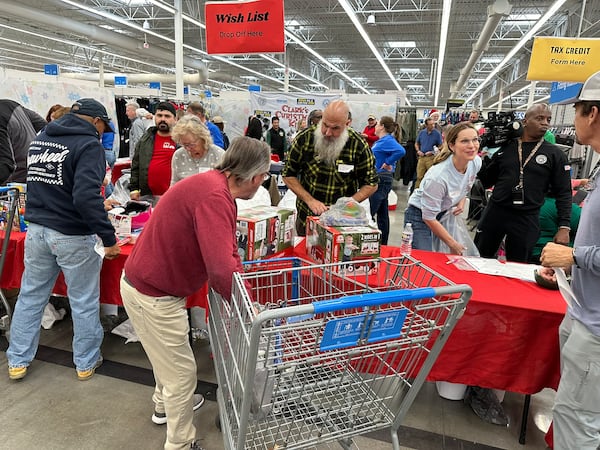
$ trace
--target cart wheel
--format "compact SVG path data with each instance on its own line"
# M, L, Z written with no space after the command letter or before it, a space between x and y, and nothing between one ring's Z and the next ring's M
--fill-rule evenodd
M218 413L215 418L215 424L216 428L220 431L222 431L221 428L221 426L220 417Z

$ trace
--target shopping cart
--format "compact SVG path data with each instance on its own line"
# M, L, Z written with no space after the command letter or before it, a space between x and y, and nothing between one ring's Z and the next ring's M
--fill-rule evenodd
M0 186L0 234L3 238L0 257L0 276L2 273L10 241L10 237L12 230L15 225L15 219L21 199L20 190L15 187ZM10 327L10 319L12 315L12 309L1 288L0 290L0 335L7 332Z
M390 426L394 450L399 448L398 429L472 293L468 285L456 285L410 257L363 261L371 270L358 277L348 276L347 263L316 265L293 258L247 264L245 273L234 273L232 299L224 299L212 289L209 295L210 309L209 329L218 383L219 418L226 449L301 449L336 441L345 449L352 448L352 437Z

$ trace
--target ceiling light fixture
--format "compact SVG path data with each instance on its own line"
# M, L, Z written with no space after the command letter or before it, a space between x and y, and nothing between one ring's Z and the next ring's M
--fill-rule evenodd
M366 94L372 94L368 90L363 87L358 83L336 67L336 66L332 64L312 48L308 46L300 39L288 30L285 30L285 33L288 38L300 46L306 51L314 56L325 65L330 68L352 84L361 90Z
M149 30L151 27L149 22L146 18L146 20L144 20L142 27L145 30Z
M416 48L416 42L414 41L390 41L389 43L388 41L388 46L392 48Z
M438 63L435 87L434 106L438 105L440 87L445 55L449 24L449 20L452 4L452 0L443 0L443 6L442 19L440 33L439 51L438 58Z
M370 14L367 18L366 24L371 26L375 26L376 25L376 21L375 16L374 14Z
M403 92L404 91L397 81L395 77L383 59L378 50L373 43L360 22L359 21L353 9L347 0L339 0L340 4L353 23L355 27L382 67L399 92ZM412 106L408 99L406 99L407 106Z
M492 70L483 83L466 99L465 104L468 104L499 72L518 52L535 34L562 6L567 0L557 0L540 19L521 39L509 52L494 70Z

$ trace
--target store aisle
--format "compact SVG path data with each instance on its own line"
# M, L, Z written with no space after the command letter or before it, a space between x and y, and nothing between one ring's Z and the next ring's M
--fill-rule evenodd
M71 365L71 320L67 318L48 330L42 330L40 350L25 379L18 382L9 381L6 373L5 338L0 338L0 388L2 403L0 410L0 449L14 450L36 448L47 450L116 449L161 450L164 441L165 427L151 423L153 380L150 366L139 343L124 344L124 339L114 335L106 335L103 346L104 363L90 381L79 382ZM429 450L445 449L482 450L510 449L529 450L546 448L543 438L549 424L554 391L546 390L532 397L526 445L519 445L518 439L524 395L507 393L503 404L510 419L510 427L500 427L481 422L464 402L445 400L439 397L433 384L426 383L404 421L399 437L404 449ZM198 364L198 392L203 392L208 400L195 416L198 433L206 450L219 450L223 448L222 436L214 424L218 407L214 400L215 374L208 341L204 340L193 344ZM390 245L399 245L408 190L400 184L394 188L399 198L398 208L391 213ZM375 450L391 449L389 431L375 433L355 439L357 448ZM341 448L333 443L328 448Z

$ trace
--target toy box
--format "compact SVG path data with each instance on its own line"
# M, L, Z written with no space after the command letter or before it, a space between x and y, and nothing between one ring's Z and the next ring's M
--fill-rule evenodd
M371 259L378 259L380 252L380 244L381 232L376 228L369 226L328 226L320 224L318 217L307 217L306 249L308 254L315 262L325 263L348 262L342 266L347 273L364 274L368 269L368 273L376 273L378 266L376 261L366 266L352 263L352 261Z
M295 210L270 206L256 206L239 212L237 219L237 234L238 250L242 261L257 260L273 256L293 246L293 242L295 226Z

